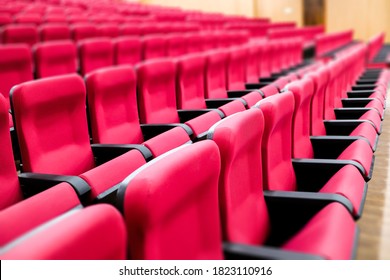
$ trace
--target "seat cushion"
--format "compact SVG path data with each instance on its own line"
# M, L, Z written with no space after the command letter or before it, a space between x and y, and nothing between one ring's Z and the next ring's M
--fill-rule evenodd
M284 249L289 250L303 252L322 256L326 259L349 259L352 257L355 239L355 234L357 226L350 214L345 207L337 203L331 203L325 207L308 221L308 222L304 227L282 246Z
M381 117L377 111L375 110L368 110L367 112L362 115L359 119L362 120L369 120L374 124L376 129L379 134L381 130Z
M354 129L351 133L350 136L361 136L366 138L370 143L371 148L374 148L376 144L378 137L377 132L374 126L370 123L362 123Z
M351 165L347 165L342 168L324 185L320 191L321 193L325 193L340 194L349 199L353 206L353 213L355 217L360 215L364 201L365 192L367 187L366 183L364 179L361 175L357 168Z

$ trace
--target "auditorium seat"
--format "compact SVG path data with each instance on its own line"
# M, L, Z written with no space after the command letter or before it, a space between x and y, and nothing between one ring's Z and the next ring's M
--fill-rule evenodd
M141 34L141 30L138 23L126 23L119 26L119 32L120 36L140 36Z
M137 37L133 36L120 36L120 37L113 39L114 55L114 64L117 65L127 64L130 65L135 65L142 60L141 45L141 39Z
M188 42L187 38L180 33L173 33L175 34L170 34L166 36L166 40L167 56L170 57L179 57L179 56L187 54L187 46Z
M219 180L219 200L224 248L231 256L239 256L240 251L235 248L238 244L256 247L264 259L308 259L312 258L335 259L348 259L353 258L354 248L357 237L357 227L347 209L341 204L334 202L332 195L302 192L275 192L263 191L262 170L270 162L262 162L262 136L264 130L272 130L274 127L267 127L272 120L266 117L265 121L261 110L253 108L220 121L209 130L207 137L217 143L221 156L221 172ZM276 144L281 142L274 142L274 150L281 149ZM281 180L285 179L285 174L278 174ZM268 103L266 99L260 102L264 105Z
M64 40L71 40L71 32L69 26L65 23L47 23L39 26L39 33L40 41L45 41Z
M0 37L1 41L3 44L7 44L24 43L30 46L30 47L34 45L34 44L38 42L38 33L37 28L35 25L27 24L10 24L0 28Z
M76 42L83 39L92 38L98 36L98 32L96 26L90 23L85 22L82 22L78 23L74 23L70 25L72 39Z
M112 66L114 63L114 52L112 40L108 38L92 38L78 41L79 66L81 75L84 75L92 71L103 67Z
M40 14L34 13L22 13L24 14L19 14L14 16L14 23L21 24L27 24L38 25L42 23L42 18Z
M23 167L20 180L28 182L38 182L44 188L50 187L50 183L65 180L70 181L80 188L78 194L83 201L89 202L95 200L102 200L110 202L115 196L118 184L132 171L145 163L150 157L150 152L145 146L134 146L130 148L122 147L105 147L95 144L91 147L88 132L88 127L86 111L86 95L84 81L76 74L69 74L22 83L12 89L12 101L14 112L15 124ZM38 185L25 190L31 193L39 190ZM44 180L49 178L49 182Z
M302 119L298 122L296 117L294 121L294 94L288 91L281 94L269 97L261 101L257 105L263 112L266 124L262 144L262 155L264 183L263 187L267 190L290 191L303 191L340 194L338 200L343 203L356 219L360 217L363 208L367 187L363 177L364 171L361 164L346 156L340 155L337 150L333 151L329 146L337 146L329 140L330 145L324 149L303 136L306 127L298 127L306 120ZM297 137L298 133L302 134L301 138ZM293 121L298 123L294 128ZM371 152L369 146L367 151ZM356 147L351 144L351 148ZM295 132L296 128L300 131ZM363 144L368 145L365 141Z
M73 73L77 73L77 49L73 41L67 40L62 41L55 41L45 42L39 43L34 46L33 51L35 70L35 74L36 78L43 78L58 75Z
M145 60L166 57L167 53L166 52L166 40L164 36L160 35L147 35L142 38L142 59Z
M97 33L99 35L97 36L114 38L119 36L119 29L117 25L112 23L108 23L106 24L102 24L98 25L97 29Z

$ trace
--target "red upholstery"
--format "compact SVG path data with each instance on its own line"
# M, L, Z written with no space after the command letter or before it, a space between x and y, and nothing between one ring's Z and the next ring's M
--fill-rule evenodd
M34 13L25 13L23 14L19 14L14 17L14 21L15 23L24 24L28 24L37 25L41 23L42 22L42 18L40 14Z
M13 246L1 255L1 259L56 259L60 260L69 259L87 259L85 260L98 259L106 260L113 259L124 259L126 255L125 247L126 241L126 233L122 218L117 210L109 205L95 205L82 210L76 210L52 220L18 240L17 246Z
M107 37L114 38L119 36L119 29L117 25L112 23L108 23L106 24L102 24L97 27L97 34L98 34L103 37Z
M263 93L265 97L268 97L279 93L278 87L276 87L275 83L271 83L271 84L265 86L260 89L262 93Z
M233 47L228 51L227 68L227 90L245 90L246 75L247 47Z
M180 34L171 34L166 37L166 41L167 55L169 57L177 57L183 55L187 53L187 41L185 37Z
M206 105L204 97L204 75L206 59L202 54L190 54L192 55L183 56L177 60L177 105L179 109L206 109Z
M71 38L71 32L69 27L67 24L55 23L50 23L46 24L40 25L39 29L39 33L40 41L45 41L64 40L70 40Z
M189 126L193 132L195 137L200 137L203 133L207 132L210 127L221 119L221 116L215 111L210 111L186 122L185 124Z
M143 60L166 57L166 42L165 37L157 35L150 35L142 38L142 56Z
M87 39L80 41L78 45L79 52L80 74L84 75L92 71L103 67L112 66L114 62L114 58L113 45L111 40L107 38L95 38L93 39Z
M87 23L75 23L70 26L72 38L74 41L78 41L84 39L96 37L97 33L97 29L96 28L93 24Z
M139 124L136 91L136 82L135 73L131 66L117 66L97 70L87 75L85 80L87 89L88 105L89 114L91 126L92 137L93 143L118 144L138 144L143 142L143 136Z
M121 185L118 193L123 200L123 210L128 230L129 250L130 259L222 259L222 252L218 205L218 179L220 167L220 160L218 148L212 141L202 141L197 143L180 147L153 160L129 176Z
M187 52L190 53L197 53L202 52L205 50L204 45L204 36L198 32L194 32L196 33L187 33L185 36L185 38L187 42Z
M145 62L137 66L137 88L140 120L140 122L149 124L166 123L179 123L179 117L176 108L176 96L175 91L176 67L174 62L169 59L160 59Z
M138 37L124 36L119 37L113 40L114 52L114 64L118 65L125 64L135 65L141 61L141 41Z
M3 44L9 44L22 43L27 44L31 47L33 45L38 42L38 33L37 29L34 25L28 24L9 24L9 25L2 27L0 31L0 39Z
M23 82L28 81L33 79L32 72L32 59L29 47L23 44L12 44L8 45L4 45L0 46L0 91L6 99L9 108L9 95L11 88L15 85Z
M249 83L259 83L260 71L261 51L261 47L255 44L251 44L248 48L248 54L246 68L246 82Z
M143 143L152 153L153 157L157 157L181 145L191 142L191 141L187 133L183 128L179 127L175 127L171 129L152 138L148 140Z
M218 109L223 112L225 116L229 116L235 113L241 112L246 110L245 105L239 100L233 100L226 104L219 107Z
M120 35L123 36L137 36L141 35L141 30L139 24L132 23L128 23L120 26Z
M262 96L258 93L260 92L250 92L242 97L243 101L244 99L247 104L247 107L253 107L256 103L262 99Z
M51 42L48 42L36 44L34 48L34 57L36 76L37 78L41 78L64 74L75 73L77 72L77 51L76 47L72 41L55 41Z
M227 83L226 80L227 55L227 52L220 50L222 51L214 51L206 53L206 75L205 77L206 81L205 86L206 84L206 90L205 95L206 99L225 98L227 97L226 88Z

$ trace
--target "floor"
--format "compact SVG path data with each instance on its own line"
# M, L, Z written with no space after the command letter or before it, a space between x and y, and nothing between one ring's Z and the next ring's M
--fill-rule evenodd
M383 126L375 156L376 156L373 176L371 180L368 184L368 192L362 216L358 222L360 229L360 235L357 253L357 259L362 260L366 260L383 259L390 260L390 168L389 164L390 146L390 114L387 115L382 123ZM387 108L390 108L390 101L387 101Z

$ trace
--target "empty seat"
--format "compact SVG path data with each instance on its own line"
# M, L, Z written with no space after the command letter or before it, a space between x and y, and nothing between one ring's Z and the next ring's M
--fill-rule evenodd
M64 40L70 40L71 38L71 32L69 27L67 24L55 23L46 23L48 24L44 24L39 27L39 32L40 40L43 41Z
M203 141L198 143L180 147L153 160L143 167L129 176L122 182L118 193L121 200L128 231L129 246L128 253L131 259L157 259L161 260L174 259L223 259L221 241L218 204L218 178L220 166L220 162L218 149L213 141Z
M0 92L6 99L9 108L9 95L10 91L13 86L23 82L28 81L33 79L32 70L32 59L30 49L27 45L23 44L11 44L0 46Z
M157 58L161 58L166 56L166 41L165 37L157 35L152 35L148 36L144 36L142 39L142 56L143 60L145 60Z
M99 36L98 35L97 30L95 26L89 23L77 23L70 25L72 39L75 41L79 41L80 40L90 38Z
M63 175L52 177L61 180L69 176L78 182L83 183L83 187L78 195L87 201L106 198L116 193L117 185L131 172L146 162L144 152L151 154L144 146L132 150L119 148L116 152L111 146L108 157L104 154L105 148L98 145L91 147L89 137L86 110L86 95L84 81L76 74L69 74L42 79L21 84L14 88L12 94L12 101L15 118L15 128L17 132L23 166L23 177L25 181L29 181L31 177L40 177L36 173ZM98 166L99 158L109 160ZM91 188L90 192L85 189L85 183ZM25 190L31 192L35 188Z
M52 42L39 43L34 46L33 54L34 52L35 72L37 78L41 78L64 74L75 73L77 72L77 49L73 41L54 41Z
M40 14L26 13L24 14L19 14L14 17L14 22L20 24L30 24L37 25L41 23L42 22L42 18Z
M119 29L117 25L113 24L100 24L97 28L97 34L99 34L99 36L106 37L114 38L119 36Z
M357 227L347 210L343 205L330 201L316 205L314 197L302 192L297 198L292 193L280 192L267 192L263 193L262 168L267 168L269 162L262 161L262 140L263 130L273 130L272 124L268 129L268 115L265 120L261 111L253 108L220 121L210 129L207 138L216 142L219 148L221 156L221 172L219 182L219 200L222 228L222 235L225 242L224 249L229 253L229 249L234 250L236 244L259 246L259 252L264 254L263 258L268 259L280 258L285 259L295 258L300 259L308 258L339 259L349 259L353 257L354 248L357 237L356 232ZM273 142L275 150L280 149L277 142ZM282 181L285 176L280 173L279 177ZM326 195L319 194L317 198L326 197ZM266 98L261 104L266 104Z
M176 33L178 34L171 34L166 37L166 41L167 55L169 57L177 57L183 55L187 53L187 39L182 34Z
M33 25L25 24L10 24L5 26L0 29L0 37L3 44L22 43L29 44L27 45L31 46L38 42L38 34L37 27Z
M80 71L81 75L84 75L96 69L113 65L114 61L114 54L113 45L111 40L107 38L94 38L82 40L78 44L78 51L79 55Z
M119 32L121 36L140 36L141 34L141 30L139 26L139 24L131 23L126 23L128 24L123 24L119 26Z
M141 49L141 42L140 38L136 37L128 36L122 36L113 40L114 54L114 65L120 65L125 64L134 65L140 62L142 58Z

